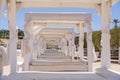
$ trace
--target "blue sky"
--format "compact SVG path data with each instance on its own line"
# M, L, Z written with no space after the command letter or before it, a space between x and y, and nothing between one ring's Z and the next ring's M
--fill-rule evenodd
M100 16L96 13L95 9L88 9L74 8L56 8L58 9L54 8L43 8L39 9L20 9L17 13L17 25L19 29L24 29L23 25L24 27L24 14L27 12L88 12L92 13L92 26L94 31L102 29L101 28L101 20ZM110 28L113 28L114 25L112 23L112 19L116 18L120 20L120 1L112 7L111 10L112 15L111 24ZM8 29L8 23L7 19L3 14L2 17L0 19L0 29ZM5 13L5 8L4 11ZM119 23L118 25L120 25Z

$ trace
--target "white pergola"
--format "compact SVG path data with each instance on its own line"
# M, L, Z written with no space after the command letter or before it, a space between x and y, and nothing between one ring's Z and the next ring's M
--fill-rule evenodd
M67 43L68 40L70 42L71 41L66 38L66 35L72 34L73 33L74 34L73 29L72 28L45 28L41 30L37 35L40 35L40 38L42 38L44 42L45 41L46 44L48 43L48 44L51 44L51 40L53 45L57 45L62 48L63 53L65 53L65 50L67 50L66 46L67 47L66 43ZM71 45L69 48L73 49ZM73 42L72 44L74 44ZM44 48L41 48L44 49ZM72 35L71 35L72 36ZM74 40L74 39L73 39ZM74 42L74 41L73 41ZM46 45L47 46L47 45ZM46 48L45 49L46 49ZM74 52L73 52L74 53ZM67 54L67 53L66 54ZM69 54L68 54L69 55ZM73 55L74 55L74 54Z
M62 46L62 44L60 44L60 40L61 42L62 38L65 38L66 40L65 35L73 33L73 30L75 29L69 28L46 28L42 30L41 30L39 34L46 42L46 45L48 42L48 44L52 42L50 41L54 41L53 45L54 44L55 44L59 46ZM68 42L63 42L66 43Z
M96 10L100 15L102 19L102 33L101 42L102 46L101 61L101 67L110 68L110 29L109 31L110 23L110 17L111 19L110 10L111 6L118 2L120 0L88 0L90 1L86 0L55 0L57 1L53 0L0 0L0 14L1 14L3 9L4 3L4 1L7 6L7 15L9 23L10 36L9 45L10 62L10 65L11 73L16 73L16 66L17 60L16 60L17 38L16 17L16 13L19 9L24 8L92 8L96 9ZM90 39L87 40L92 42L91 39L91 31L88 31L88 35ZM89 47L92 43L89 43L88 46ZM90 54L90 47L88 51Z
M65 49L67 50L66 46L67 46L65 41L68 40L69 40L70 42L70 38L68 39L66 37L66 35L73 34L74 34L73 29L71 28L47 28L44 24L44 27L45 28L41 27L41 24L43 24L43 23L39 23L39 25L32 21L32 22L29 23L35 23L34 24L34 26L31 24L31 26L25 26L25 29L27 29L29 28L30 31L28 32L24 32L26 33L23 41L22 49L22 53L24 56L24 70L27 71L29 70L29 63L34 60L34 61L37 60L37 56L38 58L41 54L42 53L46 50L46 44L49 43L51 42L49 41L54 41L54 45L55 44L59 45L62 49L62 50L65 54ZM36 30L30 30L35 27L37 26L38 28L36 29L40 30L36 33ZM73 49L75 49L71 47L73 46L68 47L71 49L69 50ZM40 28L44 28L43 29L42 29ZM26 31L28 30L24 30ZM74 44L73 42L72 44ZM34 34L35 33L37 34Z
M83 60L83 56L84 50L83 48L84 44L83 45L84 41L83 42L84 38L84 28L87 28L87 46L88 44L87 48L88 60L89 71L92 71L92 63L93 51L92 34L91 17L92 17L90 13L26 13L25 16L25 37L24 41L24 45L26 45L30 46L31 51L32 50L32 46L29 45L33 42L32 41L33 36L34 36L39 32L41 33L39 34L48 33L47 36L48 37L50 36L48 35L52 32L49 33L50 30L46 30L44 33L44 30L45 26L51 25L53 26L54 24L54 26L58 25L67 26L73 26L77 27L79 32L80 32L79 37L79 54L78 54L81 59ZM60 30L55 30L55 31L51 33L53 34L57 34L57 36L60 34L63 34L68 41L70 45L71 45L69 50L72 50L68 52L71 52L69 53L73 60L74 56L75 43L74 45L74 43L75 35L73 31L70 32L69 29L65 29L61 32ZM27 49L25 51L25 53L29 53ZM29 52L32 54L33 52L34 51ZM66 33L66 31L68 32L70 33ZM23 48L25 49L26 48L28 47ZM26 43L27 41L27 44L25 44Z

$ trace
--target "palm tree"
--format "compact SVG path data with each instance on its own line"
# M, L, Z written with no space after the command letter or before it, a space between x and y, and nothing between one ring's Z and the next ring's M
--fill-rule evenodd
M118 27L118 23L120 23L120 21L117 19L113 19L113 22L111 22L115 24L115 26L113 27L117 28Z

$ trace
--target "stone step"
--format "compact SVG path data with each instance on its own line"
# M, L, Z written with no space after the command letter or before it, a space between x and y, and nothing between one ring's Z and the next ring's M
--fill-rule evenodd
M56 71L54 72L65 72L74 71L87 72L88 70L88 63L84 61L76 62L69 62L71 61L63 62L56 62L58 61L54 62L52 62L48 61L50 62L46 61L48 62L39 61L35 61L31 62L31 63L29 67L29 70L32 71L46 71L50 72L48 71L52 72Z
M56 50L46 50L43 52L48 53L56 53L60 51Z
M66 56L47 56L49 55L45 56L41 55L42 56L38 56L38 59L70 59L70 57Z
M30 71L41 71L54 72L88 72L88 66L86 65L58 65L44 66L40 66L30 65L29 68Z
M56 65L88 65L88 62L84 61L75 62L67 61L66 62L64 61L59 62L61 61L57 62L59 61L33 61L29 64L33 65L42 66L49 66L53 65L51 66Z
M49 56L65 56L65 54L61 53L43 53L40 55Z

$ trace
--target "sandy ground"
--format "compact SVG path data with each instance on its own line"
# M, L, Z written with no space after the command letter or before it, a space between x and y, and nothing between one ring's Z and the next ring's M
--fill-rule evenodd
M111 63L111 70L113 70L119 72L120 72L120 64L116 63ZM6 66L2 69L4 69L3 74L4 75L8 75L9 73L9 66ZM95 69L100 67L100 62L94 62L93 65L93 71L95 71ZM22 55L18 55L17 59L20 64L23 60L24 59L20 56ZM19 68L19 71L21 71L21 68Z

